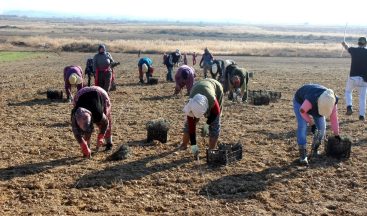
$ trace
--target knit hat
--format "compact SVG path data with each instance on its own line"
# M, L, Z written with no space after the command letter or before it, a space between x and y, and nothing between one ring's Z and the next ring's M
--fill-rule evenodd
M90 125L91 125L91 112L85 108L79 107L75 112L75 117L77 124L80 128L81 129L85 132L91 132L92 128Z
M185 106L183 110L187 116L198 118L200 118L204 116L208 109L209 108L208 101L207 97L201 94L197 94L192 98L191 98L187 104Z
M366 42L366 37L360 37L358 40L358 45L363 45L361 46L366 45L367 41Z
M68 78L70 84L73 85L77 85L82 83L82 81L81 76L80 78L77 74L73 73L69 76L69 80Z
M318 102L318 110L320 115L322 116L329 117L331 114L335 104L336 100L334 92L330 89L328 89L322 93L318 99L317 104Z
M148 72L148 68L147 64L144 63L142 66L142 72L144 73Z
M107 49L105 45L104 44L100 44L98 47L98 52L101 53L106 53L107 51ZM103 48L105 50L102 52L99 51Z

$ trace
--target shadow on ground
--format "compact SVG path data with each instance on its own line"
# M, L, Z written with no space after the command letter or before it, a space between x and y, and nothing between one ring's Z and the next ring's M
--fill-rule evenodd
M62 100L58 100L42 99L32 99L32 100L20 102L10 102L9 101L8 106L27 106L44 105L48 105L54 103L63 103L66 101Z
M79 157L67 157L69 158L64 158L60 159L35 163L26 164L0 169L0 180L4 181L6 180L10 180L17 177L24 177L28 175L31 175L43 172L50 169L51 169L59 166L76 164L84 160Z
M249 199L256 198L257 193L267 190L268 187L278 182L286 183L290 180L298 177L302 172L306 172L313 169L317 169L321 167L329 167L334 166L341 161L323 156L316 160L312 161L309 167L301 166L299 165L298 160L294 160L291 164L285 166L271 167L258 172L250 172L241 174L225 176L209 183L200 190L199 194L210 199L222 199L226 200Z
M171 99L175 98L171 95L166 95L164 96L159 96L145 97L140 99L140 100L145 101L155 101L164 100Z
M165 152L157 155L153 155L139 160L130 162L125 164L120 164L115 166L109 167L103 170L90 173L83 176L79 179L74 184L76 188L87 188L92 187L109 186L117 182L125 182L133 180L138 180L146 176L150 175L154 173L165 171L189 162L192 160L189 158L185 158L161 164L156 164L152 166L147 166L148 163L153 161L157 159L163 158L175 152L174 149L173 151Z

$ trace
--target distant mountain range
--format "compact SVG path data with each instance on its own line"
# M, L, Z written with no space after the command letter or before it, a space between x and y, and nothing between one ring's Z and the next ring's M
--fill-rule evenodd
M28 10L10 10L8 11L3 11L0 15L11 16L27 17L40 18L69 18L90 19L99 19L97 20L109 19L128 20L126 17L108 17L102 16L82 15L74 13L63 13L42 11Z

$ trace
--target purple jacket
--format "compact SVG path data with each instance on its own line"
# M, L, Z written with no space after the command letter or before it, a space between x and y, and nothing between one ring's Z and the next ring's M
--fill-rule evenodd
M71 93L71 86L69 82L69 78L71 74L75 73L76 74L83 79L83 72L81 67L79 66L68 66L64 68L64 80L65 90L68 97L70 97ZM79 91L82 87L83 89L83 81L82 83L77 85L77 90Z
M185 85L189 94L190 91L194 83L195 74L195 70L191 67L186 65L181 65L183 66L179 67L176 73L175 78L176 85L175 90L177 92L181 91L181 90ZM184 79L185 75L188 78Z

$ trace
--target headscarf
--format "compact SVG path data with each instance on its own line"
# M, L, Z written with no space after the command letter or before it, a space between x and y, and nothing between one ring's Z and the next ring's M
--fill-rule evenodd
M106 53L107 51L107 49L105 45L104 44L100 44L98 47L98 53L103 54L101 53ZM104 52L100 52L101 48L105 49L104 50Z
M207 111L209 107L208 103L208 99L204 95L200 94L196 94L193 98L191 98L187 104L185 106L183 110L186 115L191 117L200 118L204 116L204 115Z
M79 107L75 112L75 117L77 124L82 131L87 132L92 132L93 130L93 126L91 120L91 112L85 108Z
M318 102L318 111L321 116L329 117L331 114L335 104L336 100L334 92L330 89L328 89L322 93L318 99L317 104Z

